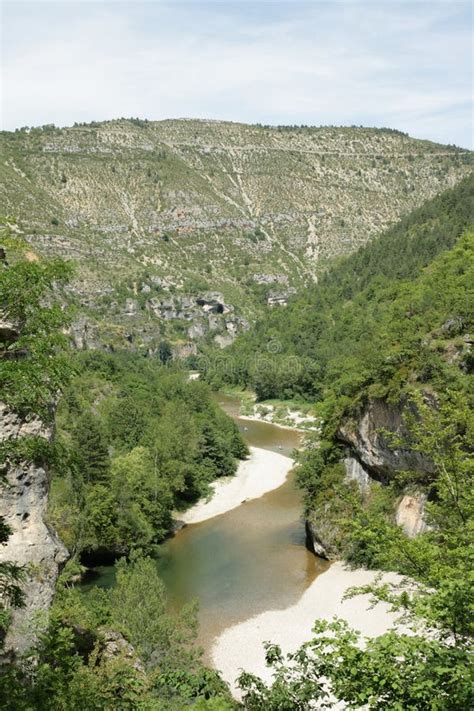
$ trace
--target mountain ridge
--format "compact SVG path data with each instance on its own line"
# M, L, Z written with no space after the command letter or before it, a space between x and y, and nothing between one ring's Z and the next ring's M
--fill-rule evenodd
M98 332L93 342L124 345L132 334L135 346L151 348L164 336L192 351L195 338L218 339L223 346L268 304L284 304L291 293L312 283L331 258L353 251L429 197L457 183L469 170L471 152L412 138L396 130L349 127L272 127L198 119L165 120L158 122L119 119L60 129L50 126L1 133L4 157L1 167L0 182L3 211L18 218L26 240L41 253L73 259L78 265L73 292L81 311L89 316L91 329ZM211 318L195 303L209 292L217 293L224 312ZM230 310L236 317L223 318Z

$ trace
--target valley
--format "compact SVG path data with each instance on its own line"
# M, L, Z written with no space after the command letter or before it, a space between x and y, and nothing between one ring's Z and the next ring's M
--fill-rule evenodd
M286 257L288 281L261 263L240 311L225 291L229 270L221 283L177 284L169 266L182 275L183 261L130 279L139 260L108 249L106 261L95 260L97 226L86 257L68 252L72 233L60 238L67 254L8 216L2 221L2 278L0 282L1 387L0 440L2 459L0 580L5 582L0 618L5 664L0 682L11 711L57 706L107 711L127 697L130 709L178 711L188 707L209 711L310 710L320 703L351 708L413 708L430 710L433 687L444 711L469 707L470 699L472 463L473 180L461 155L442 174L454 186L436 194L356 250L335 243L324 259L313 261L281 232L273 231ZM240 178L242 208L255 218L255 197ZM53 154L70 136L41 129L56 136ZM128 130L113 137L122 147L132 140ZM449 160L452 153L432 150L430 160ZM106 281L114 294L98 308ZM405 141L398 133L384 132L384 140ZM273 250L255 249L255 264ZM113 340L97 338L112 326ZM89 228L77 233L83 248ZM179 236L167 233L170 249Z
M73 332L77 347L128 348L155 353L162 338L171 341L175 354L185 357L196 353L199 341L228 346L266 307L283 305L299 290L312 284L326 268L330 259L354 251L405 214L439 192L454 185L470 171L471 154L465 150L414 139L390 129L319 127L274 127L214 121L184 120L154 122L122 119L61 129L50 126L1 133L0 198L3 213L17 220L34 253L74 260L77 270L69 288L69 298L78 310Z

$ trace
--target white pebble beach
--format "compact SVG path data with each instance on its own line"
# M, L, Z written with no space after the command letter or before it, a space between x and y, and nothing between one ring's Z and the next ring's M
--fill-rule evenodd
M281 486L285 481L293 466L293 460L281 454L260 448L251 447L249 458L240 462L236 474L229 477L223 477L212 484L213 492L212 499L201 501L179 516L180 520L187 524L198 523L230 511L246 501L258 498L268 492Z

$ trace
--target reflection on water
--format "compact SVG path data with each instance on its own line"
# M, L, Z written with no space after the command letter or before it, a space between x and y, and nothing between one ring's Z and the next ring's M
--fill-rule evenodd
M291 474L284 485L258 499L247 502L229 512L204 522L188 526L160 547L158 562L160 573L169 591L173 606L177 609L194 598L198 599L200 627L199 641L207 652L213 637L229 626L268 609L285 608L296 602L316 576L327 568L327 564L314 557L305 547L305 532L301 517L302 507L300 495L294 485L294 479ZM266 423L251 421L238 418L239 404L235 399L219 394L216 399L235 419L248 444L289 455L300 443L302 437L299 433Z
M285 608L297 601L318 573L328 567L305 549L304 527L300 519L301 504L291 479L280 488L216 518L186 527L161 547L158 563L160 573L168 589L175 609L194 598L199 599L200 642L207 651L213 637L228 626L269 609Z
M292 474L282 486L258 499L247 502L229 512L209 520L183 528L173 537L160 546L157 561L160 574L168 590L171 608L178 610L184 604L197 598L199 604L199 641L207 653L214 637L229 626L266 610L288 607L296 602L316 576L327 568L328 564L309 553L305 547L305 532L301 517L302 507L300 494L294 485L294 479ZM300 443L302 437L299 433L266 423L245 420L238 417L239 403L237 399L219 393L215 399L236 421L247 442L251 445L282 453L288 456ZM114 567L99 568L99 578L89 583L108 587L114 584Z
M236 422L240 431L249 445L281 453L290 457L294 449L300 446L302 436L300 432L286 428L279 427L269 423L239 418L240 402L237 398L219 393L215 397L216 401Z

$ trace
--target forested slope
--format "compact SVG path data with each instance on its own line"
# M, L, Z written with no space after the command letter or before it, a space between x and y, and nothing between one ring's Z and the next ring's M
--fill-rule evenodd
M228 354L202 361L210 381L254 386L259 397L296 397L313 402L322 422L320 434L310 437L298 460L297 479L303 490L309 543L320 556L345 559L349 564L399 572L403 577L400 584L379 584L357 592L372 592L375 600L389 601L408 627L382 635L360 647L358 636L342 621L315 623L313 640L286 658L270 644L267 657L277 676L269 687L250 675L241 676L247 709L306 709L317 698L331 706L331 694L353 708L458 711L472 706L473 535L474 503L472 484L474 474L473 359L474 273L473 178L423 206L370 245L330 268L318 285L238 339Z
M209 484L218 477L233 474L236 470L236 460L246 456L247 449L233 421L212 400L206 383L186 380L186 374L163 366L157 361L130 354L108 354L93 352L78 355L74 361L76 373L60 402L56 419L57 443L62 453L61 466L54 469L49 514L50 520L73 555L92 561L109 560L134 548L149 550L171 532L173 508L183 508L209 492Z
M471 176L415 211L376 240L328 269L318 284L290 302L285 310L272 310L248 333L244 334L214 362L211 354L201 362L208 369L207 378L216 383L227 382L253 386L260 399L298 397L320 402L336 398L356 398L372 386L381 394L402 385L404 371L419 379L434 377L437 370L448 371L450 357L469 363L469 356L460 341L468 331L471 317L472 294L468 271L472 268L471 240L469 236L460 237L474 222L474 177ZM436 265L430 266L437 257Z
M158 575L155 561L144 555L171 530L173 506L184 506L207 492L211 479L235 471L236 458L245 456L247 450L232 420L215 405L205 384L188 382L185 375L145 358L97 353L74 357L63 330L68 323L61 291L71 271L63 262L32 258L28 247L11 228L1 226L0 335L0 691L1 707L12 711L49 710L151 709L177 711L187 707L213 710L234 708L228 689L216 673L202 665L200 649L194 645L197 623L195 607L189 605L180 615L169 614L164 586ZM81 574L80 560L86 553L90 556L128 554L117 565L117 584L113 591L97 590L87 596L76 586ZM65 392L57 413L59 392ZM53 491L48 508L50 481ZM68 551L56 534L61 533Z
M50 256L76 260L78 267L68 295L81 306L81 318L76 326L77 340L91 347L111 345L145 351L155 349L164 334L183 352L204 336L225 344L263 309L269 298L285 299L296 288L307 286L329 258L350 252L428 198L457 183L470 171L471 152L416 139L395 130L357 127L273 127L214 121L184 120L154 122L122 119L63 128L48 126L1 133L0 197L3 212L18 220L33 251ZM205 310L196 301L215 291L226 313Z

